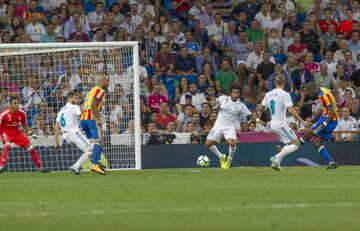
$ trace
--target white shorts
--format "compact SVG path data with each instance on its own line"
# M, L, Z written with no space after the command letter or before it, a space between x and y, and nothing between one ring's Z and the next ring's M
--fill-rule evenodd
M218 142L219 143L224 136L225 140L232 139L236 140L237 139L235 127L227 127L216 125L210 130L210 131L207 137L207 139Z
M88 151L92 148L91 147L89 140L80 132L70 132L72 133L63 134L63 137L66 142L71 145L75 145L76 146L84 152Z
M293 142L297 137L293 130L287 125L282 127L274 129L271 129L277 136L279 140L285 144L287 144Z

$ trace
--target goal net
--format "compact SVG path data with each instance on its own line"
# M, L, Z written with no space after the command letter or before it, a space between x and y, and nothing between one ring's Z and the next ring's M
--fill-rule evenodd
M10 96L19 96L23 109L26 113L28 125L39 138L31 141L38 153L44 166L54 171L67 171L76 161L82 153L77 147L72 146L61 139L62 149L55 151L54 127L57 114L66 103L66 95L72 91L78 92L83 99L95 84L97 77L101 75L107 75L110 80L108 89L103 100L101 116L103 124L102 129L104 140L104 149L102 161L111 169L141 169L140 142L141 130L140 126L139 97L139 82L138 73L139 65L138 46L137 42L108 42L104 43L77 43L45 44L0 44L1 96L1 111L8 107ZM26 150L13 146L9 155L7 167L10 171L36 171L35 166ZM88 163L84 163L83 169L89 168Z

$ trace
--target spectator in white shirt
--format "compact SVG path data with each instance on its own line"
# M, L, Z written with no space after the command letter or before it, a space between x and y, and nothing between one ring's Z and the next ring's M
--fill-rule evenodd
M132 16L130 12L129 12L125 15L124 22L119 26L124 29L128 36L132 36L132 38L135 34L136 27L133 24L132 26L131 20Z
M265 3L262 3L260 6L260 12L255 15L255 19L258 20L261 25L262 28L265 28L266 23L270 21L271 21L270 13L269 12L270 8L269 4Z
M221 49L221 43L220 43L225 34L228 33L228 27L227 23L223 22L222 17L223 16L219 13L216 13L214 17L214 23L210 25L207 29L209 42L208 41L207 47L214 51L220 51Z
M146 12L152 13L150 14L154 17L155 17L155 13L154 6L153 7L150 3L149 5L149 0L142 0L142 2L143 3L139 4L138 8L138 12L136 12L140 15L142 15Z
M276 8L272 8L270 12L270 20L266 21L265 20L264 26L269 34L271 30L271 29L275 29L279 32L278 33L280 39L282 36L283 26L284 22L282 18L280 18L278 12Z
M142 22L143 20L142 16L138 14L138 4L135 2L133 2L130 7L131 19L131 23L134 27L138 27Z
M189 86L189 92L186 93L182 95L180 99L180 103L181 105L185 105L186 104L185 97L186 95L190 95L192 98L192 104L197 108L195 109L199 112L201 112L201 107L202 103L207 102L207 101L203 93L197 93L197 87L196 83L191 83Z
M33 12L31 15L31 23L30 23L25 27L25 31L30 35L32 42L39 42L42 35L46 33L46 30L43 24L39 22L38 18L38 14L37 12Z
M336 63L333 62L333 55L332 51L328 50L325 53L325 58L324 60L320 62L320 64L325 63L327 65L328 69L328 73L330 76L334 76L333 75L336 71Z
M357 120L350 116L350 109L347 107L343 107L342 110L342 115L338 122L338 124L335 130L336 131L357 131L358 129L358 125ZM338 141L354 141L354 140L356 133L336 133L335 136L335 140Z
M97 2L99 3L96 3L96 9L94 12L90 12L88 15L89 25L90 25L90 29L92 32L96 32L97 29L101 28L102 22L103 22L105 18L105 14L103 9L103 5L101 2Z
M180 32L180 21L176 20L171 24L171 29L175 36L174 41L174 43L179 44L177 45L182 46L184 43L185 45L186 39L185 41L184 33Z
M6 1L4 0L0 0L0 18L4 17L6 14L7 6L4 2Z

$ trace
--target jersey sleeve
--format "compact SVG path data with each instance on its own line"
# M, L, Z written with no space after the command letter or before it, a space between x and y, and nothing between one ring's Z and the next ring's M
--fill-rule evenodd
M294 106L293 105L293 103L291 97L289 93L286 93L284 99L284 103L286 108Z
M242 107L240 113L242 116L246 116L251 115L251 112L250 111L245 104L242 104Z
M73 110L72 111L75 116L80 116L81 115L81 111L79 106L78 105L74 105L73 108Z
M60 122L60 111L57 115L56 120L54 121L59 122Z
M261 104L263 106L267 107L268 104L267 103L268 94L266 94Z
M216 103L221 104L222 104L224 100L225 100L227 96L225 95L223 95L217 98L216 99Z
M95 95L91 96L97 100L101 100L104 95L104 90L103 90L99 88L94 92L94 94Z

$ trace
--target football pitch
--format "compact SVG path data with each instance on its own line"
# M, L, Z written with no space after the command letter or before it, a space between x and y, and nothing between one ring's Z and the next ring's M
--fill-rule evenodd
M276 172L269 168L233 168L229 170L212 169L181 169L126 171L112 171L106 177L87 172L79 176L68 173L52 173L48 174L32 173L7 173L0 175L0 230L45 231L62 230L209 230L282 230L286 231L295 230L348 230L360 231L360 167L341 167L333 171L325 170L324 167L288 167L285 172Z

